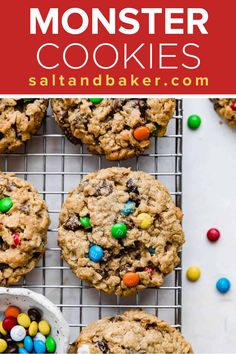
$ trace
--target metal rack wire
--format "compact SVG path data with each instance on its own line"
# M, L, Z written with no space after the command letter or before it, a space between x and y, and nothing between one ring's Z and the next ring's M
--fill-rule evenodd
M182 100L177 100L176 114L170 122L166 136L160 139L153 139L152 147L144 155L127 161L117 162L109 162L102 156L95 156L87 152L84 146L74 146L68 142L52 118L50 111L40 132L19 151L9 155L0 155L0 170L7 172L14 172L20 177L28 180L34 184L47 202L51 219L51 224L48 236L48 249L40 264L32 272L27 275L19 286L25 287L43 294L55 303L60 308L71 327L71 340L77 337L80 329L88 323L92 321L107 315L113 315L126 309L138 307L155 314L181 330L181 311L182 307L181 296L182 289L181 274L181 265L170 275L166 277L164 285L159 288L149 288L133 297L125 298L107 295L97 291L75 277L65 263L60 259L60 250L57 245L57 233L58 217L61 206L69 190L77 185L82 177L91 171L115 165L130 167L148 172L165 183L169 189L177 205L181 208L182 202L182 145L183 141L182 120L183 114Z

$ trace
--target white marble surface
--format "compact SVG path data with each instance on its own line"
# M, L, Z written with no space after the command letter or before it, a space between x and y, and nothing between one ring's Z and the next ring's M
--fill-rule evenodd
M184 133L184 177L183 190L184 226L187 240L183 254L183 332L186 337L192 343L195 353L236 353L236 271L236 232L235 228L236 220L236 183L236 132L224 124L219 124L220 120L212 108L212 103L206 99L186 99L184 103L185 112ZM196 283L189 283L185 277L186 268L193 264L198 265L202 271L201 279ZM215 284L218 278L224 276L228 277L231 281L231 290L225 295L219 294L215 289ZM190 131L187 127L186 120L189 114L198 113L202 118L202 127L196 131ZM220 228L221 238L216 244L211 244L206 237L206 231L212 227Z

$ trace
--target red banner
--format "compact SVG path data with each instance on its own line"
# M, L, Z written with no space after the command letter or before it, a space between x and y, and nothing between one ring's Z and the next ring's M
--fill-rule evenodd
M49 0L45 1L35 0L3 0L1 4L0 24L1 40L0 94L157 94L236 94L236 77L234 66L235 56L234 51L235 17L236 3L232 0L226 0L219 7L216 2L203 0L168 0L160 2L156 1L121 0L116 4L104 1Z

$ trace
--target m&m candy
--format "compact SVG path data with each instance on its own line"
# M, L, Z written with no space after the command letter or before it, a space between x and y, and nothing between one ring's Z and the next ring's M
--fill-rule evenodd
M154 255L155 253L155 248L151 247L150 246L148 250L151 255Z
M201 124L201 120L200 116L199 116L195 114L191 115L190 115L187 122L189 128L193 130L195 130L199 128Z
M102 247L98 245L94 245L90 247L89 252L89 259L94 262L98 262L102 260L104 254L103 251Z
M27 313L22 312L17 306L11 305L2 312L5 316L0 324L0 353L17 353L26 354L34 352L35 353L54 353L56 350L56 342L54 338L48 334L51 332L51 326L46 320L42 319L41 311L36 308L30 308Z
M125 237L127 233L127 226L123 223L117 223L112 226L111 233L113 237L119 239Z
M152 224L153 222L153 218L148 214L146 213L142 213L137 216L138 225L141 229L145 229L144 230L149 228Z
M212 242L216 242L220 237L220 232L219 230L215 228L212 228L208 230L207 235L208 240Z
M201 272L199 267L195 266L190 266L187 271L186 274L188 280L192 282L194 282L198 280L199 280L200 276L201 276Z
M138 285L139 283L139 275L136 273L133 272L129 272L125 274L123 278L123 283L128 287L134 287Z
M136 207L136 205L134 201L128 200L124 205L121 210L122 214L127 215L128 215L134 212Z
M230 106L233 111L236 111L236 101L232 102Z
M86 216L87 217L80 217L80 222L82 226L86 229L91 227L90 220L90 218Z
M95 104L98 104L102 102L103 100L103 98L89 98L89 101Z
M148 139L150 135L150 131L146 126L143 126L136 128L133 133L134 138L139 141L143 141Z
M220 278L217 282L216 285L216 289L221 293L226 293L230 290L231 284L229 280L227 278L223 277L224 278Z
M5 213L7 212L12 208L13 204L12 199L10 197L6 197L1 199L0 200L0 212Z

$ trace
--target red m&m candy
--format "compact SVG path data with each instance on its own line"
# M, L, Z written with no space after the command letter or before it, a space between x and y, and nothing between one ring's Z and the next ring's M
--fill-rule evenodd
M233 111L236 111L236 101L232 102L230 106Z
M220 237L220 232L219 230L215 228L212 228L208 230L207 235L208 240L212 242L216 242Z
M12 317L5 317L2 322L2 326L6 331L10 331L13 327L17 325L17 320L16 318L11 316Z

